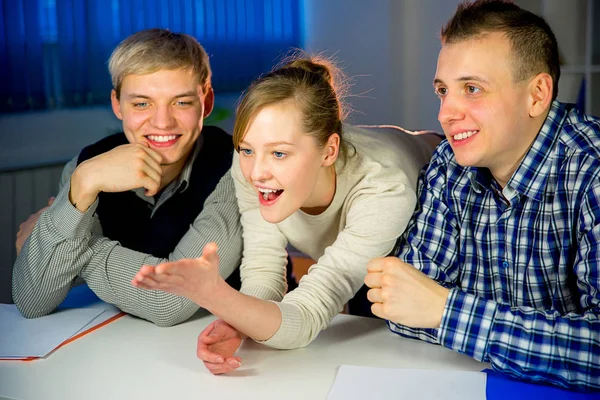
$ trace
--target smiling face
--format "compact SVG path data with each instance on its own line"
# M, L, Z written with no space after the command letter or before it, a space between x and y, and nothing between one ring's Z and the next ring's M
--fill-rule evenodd
M201 132L203 120L212 110L214 95L211 88L209 93L204 93L201 85L197 83L192 72L188 69L162 70L148 74L129 74L123 79L119 99L116 98L116 91L112 91L112 104L115 115L122 120L125 134L130 143L146 143L162 156L163 175L174 177L180 173Z
M440 99L440 109L438 118L459 164L463 166L487 167L499 183L505 183L516 169L539 131L540 121L530 115L532 101L532 81L527 79L520 82L513 82L513 71L514 65L509 41L502 33L489 33L480 37L443 45L439 55L436 74L434 81L435 90Z
M259 201L261 214L266 221L273 223L281 222L300 209L309 213L320 213L331 203L335 190L335 175L332 165L337 157L339 148L339 135L332 134L324 148L320 148L314 138L302 131L301 114L297 107L288 101L265 107L258 111L250 123L247 131L239 146L241 170L245 178L254 188Z

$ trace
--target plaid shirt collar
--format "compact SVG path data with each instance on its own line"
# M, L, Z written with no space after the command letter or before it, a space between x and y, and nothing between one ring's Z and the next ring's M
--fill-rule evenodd
M557 101L554 101L543 125L521 163L506 185L508 189L519 193L537 201L541 201L546 193L554 193L555 182L548 180L557 153L553 149L559 138L559 132L567 113L565 107ZM478 193L492 188L502 190L494 180L487 168L468 167L468 173L473 189Z

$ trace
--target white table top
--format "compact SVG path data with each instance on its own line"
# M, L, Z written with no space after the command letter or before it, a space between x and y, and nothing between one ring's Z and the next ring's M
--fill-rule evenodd
M0 361L0 396L28 399L209 399L326 399L340 364L380 367L479 371L489 366L442 347L400 337L390 332L382 320L344 315L337 315L329 328L322 332L316 340L306 348L286 351L272 349L248 340L242 346L238 353L244 364L237 370L226 375L212 376L196 356L196 340L198 335L215 317L201 316L172 328L161 328L143 320L126 316L59 349L44 359L32 361Z

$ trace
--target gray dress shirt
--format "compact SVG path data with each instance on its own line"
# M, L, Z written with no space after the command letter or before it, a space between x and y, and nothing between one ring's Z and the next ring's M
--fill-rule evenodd
M242 231L233 181L229 171L224 175L213 192L206 200L203 209L167 259L162 259L126 248L102 235L102 229L95 212L99 199L83 214L69 202L70 178L77 165L76 157L64 167L59 192L53 205L41 215L30 236L26 241L14 265L12 286L13 300L23 315L29 318L40 317L53 311L64 299L78 276L83 278L94 292L103 300L130 314L146 319L160 326L171 326L186 320L200 308L189 299L159 291L139 289L131 285L131 281L142 265L156 265L163 262L200 257L206 243L213 241L219 245L220 273L226 279L240 263L242 249ZM145 196L143 188L134 190L138 196L144 199L156 210L181 186L186 187L194 160L203 142L199 141L198 145L178 178L169 184L157 199Z

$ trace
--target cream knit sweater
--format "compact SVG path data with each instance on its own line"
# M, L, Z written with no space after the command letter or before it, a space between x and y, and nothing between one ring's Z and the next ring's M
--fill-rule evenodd
M419 171L430 159L433 150L421 139L393 129L362 129L344 124L344 136L357 150L345 163L340 158L336 163L336 191L331 205L321 215L309 215L299 210L282 222L275 224L268 223L261 217L257 194L242 176L238 153L234 154L232 170L243 228L244 252L241 266L242 292L259 298L276 302L282 312L282 322L277 332L263 343L275 348L289 349L307 346L362 286L368 262L374 258L388 255L407 225L416 205L416 184ZM300 281L298 288L286 295L285 268L287 256L287 243L317 261Z

